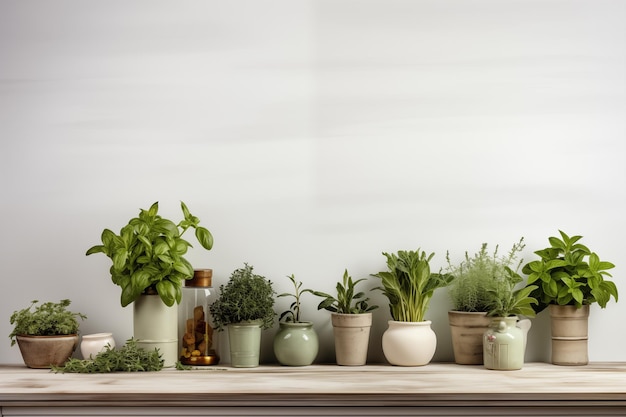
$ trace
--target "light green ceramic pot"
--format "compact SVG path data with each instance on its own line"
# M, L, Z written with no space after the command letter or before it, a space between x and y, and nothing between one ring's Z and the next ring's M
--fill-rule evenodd
M312 322L302 322L298 323L286 322L281 322L279 331L276 333L273 344L275 356L280 364L290 366L304 366L311 365L317 356L319 348L318 336L313 328Z
M261 336L261 321L254 321L252 322L234 323L227 326L228 330L231 361L231 366L236 367L258 367L259 363Z
M484 365L487 369L500 370L518 370L522 368L524 361L524 354L525 336L523 330L517 327L517 316L510 317L494 317L488 330L484 333L483 340L483 353Z

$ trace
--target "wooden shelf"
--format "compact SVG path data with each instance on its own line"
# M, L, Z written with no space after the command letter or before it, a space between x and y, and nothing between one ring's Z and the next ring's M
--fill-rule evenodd
M34 370L19 366L0 366L0 415L37 415L44 410L47 415L191 415L358 415L500 415L514 413L518 415L556 415L626 414L626 363L595 363L580 367L564 367L541 363L528 363L520 371L490 371L481 366L464 366L447 363L432 363L422 367L397 367L386 365L369 365L361 367L341 367L334 365L316 365L305 367L264 366L248 369L239 369L222 366L186 371L170 369L152 373L79 374L56 374L47 370Z

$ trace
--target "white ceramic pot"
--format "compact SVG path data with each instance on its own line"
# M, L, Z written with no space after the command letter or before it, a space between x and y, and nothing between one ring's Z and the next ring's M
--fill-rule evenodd
M80 347L81 352L84 359L93 359L99 353L105 349L108 344L113 350L115 347L115 341L111 333L97 333L95 334L91 334L83 335Z
M437 342L436 335L431 327L431 321L413 322L403 322L390 320L388 323L388 329L383 333L382 340L382 345L384 356L391 365L406 366L420 366L428 364L434 355Z

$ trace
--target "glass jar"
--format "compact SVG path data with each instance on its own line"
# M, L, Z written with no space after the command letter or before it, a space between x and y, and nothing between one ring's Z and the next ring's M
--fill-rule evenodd
M187 365L214 365L219 363L219 357L217 351L217 334L214 330L210 319L209 306L214 300L215 294L212 287L212 269L200 269L194 271L194 277L190 280L186 280L183 289L181 308L182 321L181 326L181 351L180 362Z

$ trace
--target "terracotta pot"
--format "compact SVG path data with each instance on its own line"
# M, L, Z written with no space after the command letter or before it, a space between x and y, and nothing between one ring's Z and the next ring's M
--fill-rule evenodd
M333 327L335 346L336 362L338 365L353 366L366 365L369 343L369 339L372 322L372 313L352 314L347 314L331 313L331 320Z
M31 368L50 368L51 365L60 366L64 364L72 355L78 345L79 336L74 334L72 335L38 336L19 335L16 337L18 345L24 361L27 366Z
M475 312L449 311L448 315L451 333L454 356L456 364L469 365L483 365L483 335L487 330L492 320L488 317L486 312Z
M570 305L563 306L555 305L549 305L551 320L552 344L552 353L551 362L556 365L562 365L579 366L588 364L588 327L589 305L583 305L580 309Z

